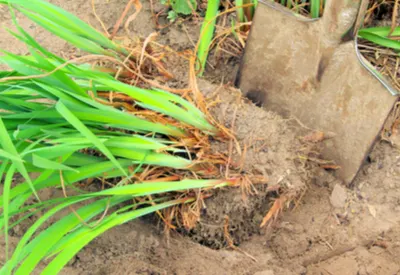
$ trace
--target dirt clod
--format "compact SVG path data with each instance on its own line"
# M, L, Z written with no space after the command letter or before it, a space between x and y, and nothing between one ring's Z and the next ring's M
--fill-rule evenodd
M346 189L338 184L337 183L334 187L334 188L330 197L330 201L332 205L333 206L337 208L343 208L345 205L347 198L347 194Z

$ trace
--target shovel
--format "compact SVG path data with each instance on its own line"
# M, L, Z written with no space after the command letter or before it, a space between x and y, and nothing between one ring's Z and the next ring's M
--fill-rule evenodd
M362 57L357 48L356 32L364 16L366 8L365 1L357 0L327 0L324 14L321 19L309 19L293 13L281 5L266 0L260 1L256 10L237 80L237 84L245 95L258 105L287 117L294 117L310 128L327 133L333 133L333 137L323 140L322 157L334 161L340 168L335 171L336 176L348 184L352 182L369 154L397 100L397 91Z

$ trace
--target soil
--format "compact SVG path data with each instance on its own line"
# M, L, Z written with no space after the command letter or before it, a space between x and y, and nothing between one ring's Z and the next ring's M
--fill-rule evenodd
M297 154L307 156L314 146L310 143L302 142L300 136L311 131L297 127L296 122L291 121L257 107L248 100L242 98L239 90L225 86L219 87L201 79L198 83L202 92L209 98L213 93L220 100L220 104L212 110L213 117L227 128L234 126L234 130L240 149L235 148L232 153L232 163L237 163L240 167L242 176L246 175L252 178L256 177L260 179L253 181L254 189L249 185L251 196L242 189L232 190L233 189L220 190L213 194L212 198L206 201L206 205L200 221L194 229L189 232L193 240L215 249L220 249L226 247L226 239L223 228L225 216L229 216L229 233L235 244L239 244L248 239L254 234L261 234L260 225L265 214L270 209L271 201L275 196L274 187L282 187L299 196L310 181L308 170L310 165L302 162L296 158ZM225 142L213 142L212 150L218 152L229 152L229 145ZM248 123L254 120L258 123Z
M302 128L298 122L285 119L267 110L260 109L247 100L241 98L238 91L228 86L219 86L200 79L199 89L210 98L221 100L213 110L213 115L229 129L233 125L241 150L232 145L232 163L244 164L241 174L258 175L263 179L255 187L257 194L244 194L240 188L219 191L206 201L206 208L199 223L193 230L185 232L172 232L168 239L163 235L161 226L150 219L137 220L110 230L84 248L64 270L62 274L255 274L260 275L283 274L366 274L400 274L400 156L395 135L391 135L392 142L382 141L377 144L364 167L352 186L346 187L330 173L320 168L314 163L301 160L315 150L314 144L302 141L302 137L310 134L311 130ZM196 41L199 31L199 23L194 20L187 20L183 23L178 22L161 31L157 41L176 50L192 49L192 41ZM273 191L276 184L302 196L294 208L285 212L277 221L267 228L259 229L261 220L271 206L272 200L280 195ZM68 45L21 17L19 23L34 35L40 43L57 53L71 56L74 52ZM118 0L96 1L96 12L110 31L128 2ZM53 0L52 2L75 14L100 30L100 26L94 16L88 0ZM130 33L144 38L157 30L151 16L149 3L143 1L143 9L130 26ZM207 70L206 77L214 82L230 82L234 79L235 63L221 63L215 70ZM0 48L25 55L28 51L0 28ZM188 75L186 64L181 64L174 69L175 81L169 85L182 86L187 85ZM225 215L229 217L229 234L239 249L233 249L227 245L223 230ZM2 26L11 27L10 17L5 6L0 6L0 22ZM24 228L19 228L10 238L11 246L16 243ZM226 145L214 142L214 150L227 150ZM164 7L153 1L157 12ZM246 147L244 162L239 152L243 152ZM0 253L0 262L4 262L4 254ZM223 66L231 66L226 71Z

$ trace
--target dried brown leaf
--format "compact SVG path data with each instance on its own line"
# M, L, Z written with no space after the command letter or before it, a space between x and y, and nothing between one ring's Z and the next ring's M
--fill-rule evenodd
M315 143L323 141L325 138L325 134L323 132L319 131L316 131L304 137L303 138L304 141L311 142Z

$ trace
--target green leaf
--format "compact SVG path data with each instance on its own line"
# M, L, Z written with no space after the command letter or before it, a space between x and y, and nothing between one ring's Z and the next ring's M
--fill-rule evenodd
M65 184L67 186L80 181L90 178L99 177L110 178L122 176L128 172L122 173L119 169L115 169L115 165L110 161L105 161L97 163L88 165L81 167L77 167L76 169L78 173L71 171L67 171L63 172ZM40 177L34 180L34 185L37 190L54 187L56 186L60 186L59 176L58 174L54 175ZM14 198L29 191L30 186L26 181L16 186L11 190L10 195L10 199ZM132 162L128 160L119 160L121 166L125 168L132 166ZM3 196L0 196L0 207L2 207L4 202Z
M189 167L191 163L189 160L179 157L172 156L167 154L159 153L155 153L150 151L134 149L134 150L128 148L124 148L120 147L118 148L109 146L110 152L116 156L122 157L133 160L142 161L147 164L158 165L160 166L171 167L179 169L184 169Z
M197 64L197 70L199 70L199 75L202 76L204 72L207 59L210 48L210 45L214 34L216 22L216 18L218 11L220 0L209 0L208 2L206 14L200 33L200 41L197 56L200 63L201 64ZM240 16L239 20L244 20L243 8L238 9L238 15ZM243 5L243 0L237 0L236 5Z
M372 28L370 29L363 29L359 30L358 35L363 38L368 40L374 43L385 47L390 48L397 50L400 50L400 41L393 40L387 37L385 37L385 33L387 36L389 32L386 28L382 29L378 28ZM396 31L400 33L399 29Z
M23 162L23 160L17 156L11 154L1 149L0 150L0 157L1 157L12 160L20 162Z
M64 230L68 231L72 229L76 226L72 221L76 219L78 224L81 221L72 213L62 219L62 223L58 222L57 225L61 224L62 230L56 226L51 226L27 245L26 245L31 237L42 224L59 211L71 205L85 200L85 198L71 198L64 201L64 202L56 206L40 217L27 231L21 239L7 267L8 268L14 268L18 262L23 260L27 256L28 256L17 271L20 274L30 274L39 261L45 256L48 251L58 239L58 236L64 234ZM38 241L41 241L41 249L36 249L36 251L32 251L32 247L38 244ZM92 207L97 206L96 204L92 204L87 207ZM59 229L54 231L53 228ZM46 234L47 231L51 234Z
M39 0L32 0L28 1L22 0L2 0L0 3L8 3L12 4L14 8L18 9L20 11L24 10L29 11L29 18L33 21L32 14L39 16L43 19L51 20L54 25L60 26L64 28L70 32L83 38L90 40L103 46L103 47L126 53L126 52L102 34L74 15L60 8L45 1ZM49 26L45 25L43 27L50 31L54 30L47 27ZM56 33L54 34L58 35L61 33Z
M319 17L320 5L320 0L311 0L310 3L311 14L312 18L317 18ZM289 0L288 2L290 2Z
M6 175L4 182L3 193L3 201L4 199L3 206L3 216L5 243L5 252L6 260L8 260L9 247L8 246L8 234L9 214L9 194L11 186L15 171L15 167L16 166L12 165L11 166L7 172ZM6 166L7 163L2 164Z
M21 159L9 135L1 117L0 118L0 144L6 152L14 156L15 159ZM18 171L25 179L28 183L32 191L36 198L40 201L40 200L33 185L27 170L23 163L21 161L11 160Z
M366 28L359 30L362 32L366 32L374 34L380 36L384 37L388 37L389 34L391 30L391 27L386 27L382 26L384 27L376 27ZM399 36L400 34L400 27L396 27L393 32L392 35L393 36Z
M187 15L191 14L197 10L197 1L195 0L170 0L171 5L173 9L176 13L181 14Z
M68 170L78 172L78 171L72 168L57 162L49 160L50 159L43 158L35 154L33 154L32 157L33 161L33 165L40 168L55 170Z
M84 136L89 139L92 143L94 145L106 156L110 159L119 170L126 176L127 176L126 172L125 171L109 150L107 148L77 117L60 101L59 101L56 106L57 111L70 123Z
M189 189L214 187L228 184L227 182L220 180L184 180L180 181L160 182L143 183L123 186L116 187L98 192L92 193L86 196L92 196L99 197L97 196L121 195L144 196L149 194L162 193L180 190L185 190Z
M125 223L129 221L148 214L180 203L180 201L172 201L160 204L136 210L130 211L126 213L118 215L114 215L107 219L99 226L92 230L86 230L85 234L81 234L79 238L75 238L73 242L58 254L43 271L43 275L57 274L70 260L73 256L77 254L81 249L91 241L98 236L102 234L106 231L112 228Z
M167 19L171 22L175 22L175 21L178 17L177 13L173 10L169 10L171 11L168 11Z
M168 191L183 190L189 188L210 187L214 187L221 183L221 181L211 180L187 180L179 182L169 182L147 183L116 187L98 192L78 196L70 198L66 202L56 206L38 220L27 232L22 239L16 250L11 262L7 267L12 268L20 261L26 258L15 274L29 274L39 262L58 241L71 230L80 224L82 219L86 221L95 216L107 207L106 200L100 200L79 209L77 212L81 218L80 220L72 213L51 226L38 235L35 239L28 243L28 240L43 223L57 212L69 205L85 200L91 197L108 196L113 196L109 203L110 208L118 202L130 199L133 196L143 196L149 194L156 194ZM80 227L81 232L68 241L69 245L64 248L48 266L45 270L49 272L57 272L54 268L61 269L69 260L74 255L85 245L104 231L138 217L176 204L185 202L185 200L176 200L132 211L122 213L121 209L103 220L96 228Z
M246 22L244 14L244 10L242 6L244 5L243 0L235 0L235 5L237 8L237 17L239 22ZM211 3L208 3L207 7L207 11L209 9L209 5L211 5Z

